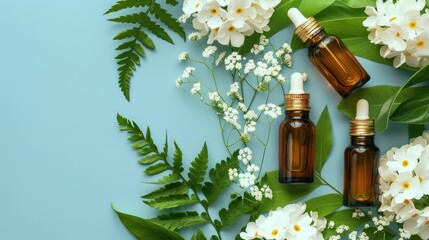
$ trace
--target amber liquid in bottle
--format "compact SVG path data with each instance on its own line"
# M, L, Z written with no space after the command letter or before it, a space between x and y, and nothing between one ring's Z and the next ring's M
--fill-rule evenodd
M343 204L346 206L357 207L374 206L378 198L378 169L379 149L374 143L374 136L351 136L351 144L346 148L344 158L345 169L344 176L344 187Z
M330 83L342 97L346 97L351 94L370 79L370 77L354 56L341 40L334 36L327 36L323 30L321 30L306 41L308 47L308 54L310 59L313 63L327 79Z
M288 110L286 113L287 117L281 124L279 128L279 182L284 183L312 183L314 180L314 153L315 131L314 123L309 118L309 111L297 110Z

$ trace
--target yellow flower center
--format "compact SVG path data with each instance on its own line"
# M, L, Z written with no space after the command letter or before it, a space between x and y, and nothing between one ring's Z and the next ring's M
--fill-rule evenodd
M413 218L417 217L419 215L417 214L413 214L412 217Z
M416 43L417 48L418 47L423 47L425 45L425 41L422 40Z
M236 14L240 15L241 13L242 15L243 9L241 8L237 8L236 10Z
M216 34L219 30L219 28L216 28L212 30L215 32Z
M254 235L254 237L258 237L259 235L257 231L256 231Z
M389 22L392 22L397 19L397 17L393 17L389 19Z
M409 57L412 55L408 52L404 52L404 56Z
M423 178L419 176L420 177L418 177L421 184L423 182Z
M210 11L211 14L213 15L217 14L217 9L212 8Z
M425 223L427 225L429 225L429 220L426 220Z
M409 165L409 161L407 160L403 160L402 162L402 166L405 167L407 167Z
M273 235L271 236L276 236L277 235L279 231L276 229L274 229L271 234Z
M197 2L194 7L194 8L198 8L200 4L201 3Z
M409 21L409 25L408 23L409 28L413 29L417 27L417 23L415 21L411 21L410 23Z
M405 199L404 202L404 204L408 205L410 202L408 199Z
M401 33L400 32L396 32L395 37L397 38L401 37Z
M230 26L228 29L228 32L234 32L235 31L235 27L234 26Z
M295 224L294 226L294 230L297 232L300 232L301 231L301 227L299 225Z
M406 190L407 189L410 187L410 183L408 182L403 182L402 184L402 188Z

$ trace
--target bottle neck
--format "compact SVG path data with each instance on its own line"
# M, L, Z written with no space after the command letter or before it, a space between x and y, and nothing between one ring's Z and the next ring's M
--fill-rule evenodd
M374 136L351 136L351 142L352 144L361 145L374 145Z
M316 45L324 38L326 34L324 30L322 28L321 30L317 32L310 36L309 37L305 42L305 44L309 47Z
M286 110L286 114L287 118L292 119L309 119L309 110Z

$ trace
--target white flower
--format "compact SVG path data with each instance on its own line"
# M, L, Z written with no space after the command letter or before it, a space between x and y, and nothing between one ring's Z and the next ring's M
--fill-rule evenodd
M223 19L227 18L226 17L226 12L225 10L221 8L220 4L216 1L211 0L205 3L201 8L198 13L197 18L198 16L198 21L202 23L207 23L207 24L211 29L215 29L221 27L223 23Z
M190 90L193 95L200 93L201 87L200 82L196 82L195 84L194 82L192 89Z
M254 200L261 201L263 197L263 194L260 189L256 186L254 186L250 188L250 192L251 196L252 196L256 199Z
M274 119L283 114L280 107L271 103L268 104L263 104L259 106L258 105L258 110L262 112L265 115L267 115Z
M197 40L201 39L201 34L198 32L194 32L188 35L188 39L192 41L199 41Z
M237 108L243 112L246 112L247 110L247 108L243 102L239 102L237 106Z
M245 240L249 240L257 238L259 238L260 235L259 234L260 231L258 227L257 223L253 222L249 222L246 227L245 232L242 232L240 233L240 237ZM262 217L264 216L262 215L261 215Z
M230 96L236 98L241 101L242 99L242 97L240 93L238 92L239 88L239 83L237 82L235 82L230 85L230 89L227 93L227 96Z
M255 185L257 178L256 176L248 172L244 173L240 173L238 177L239 179L239 186L243 188L244 189L250 186L251 186Z
M185 14L191 14L200 10L202 6L207 1L205 0L184 0L182 9Z
M238 160L243 162L244 165L247 165L252 159L252 152L250 148L246 147L244 148L239 150Z
M252 71L256 67L253 59L250 59L245 65L244 73L246 74Z
M410 172L403 172L398 175L398 176L396 180L391 186L391 191L392 195L397 203L401 203L405 201L404 200L408 199L412 199L422 194L419 188L420 184L419 178L417 177L413 177L412 173Z
M221 100L220 96L218 92L210 92L208 93L209 99L211 102L216 104L217 103Z
M189 78L195 70L195 68L193 67L187 67L183 72L181 76L183 77L181 78Z
M394 51L402 51L406 49L405 35L407 34L407 31L399 25L397 24L392 24L390 28L382 32L380 36L380 41L381 39L382 43L387 44L390 49Z
M237 178L238 176L238 169L235 168L231 169L232 168L228 169L228 172L229 178L231 181Z
M208 58L209 56L214 55L217 49L217 47L215 46L208 46L203 50L202 55L204 58Z
M429 31L423 31L415 36L415 38L411 40L411 39L407 41L407 50L408 48L410 52L415 53L416 56L429 56Z
M225 65L225 69L228 70L233 70L235 69L240 70L242 66L241 62L242 58L242 56L236 52L232 52L231 54L226 57L224 61Z
M397 171L398 173L407 172L414 170L417 165L417 161L419 156L423 149L424 148L420 145L416 145L411 147L407 149L403 149L403 148L397 150L392 157L393 157L393 161L389 161L385 164L388 166L389 170L393 172Z
M229 19L233 19L233 25L238 28L240 28L244 26L246 20L255 18L257 14L257 13L256 9L251 6L252 4L252 0L232 0L228 6L228 17Z
M183 52L181 53L180 53L178 58L179 62L182 62L189 59L189 57L190 57L188 52Z
M259 0L259 5L260 3L261 8L265 10L273 8L279 4L281 0Z
M219 55L215 62L215 65L218 66L221 62L225 56L226 54L225 50L224 52L223 50Z
M175 83L176 87L181 87L182 83L183 85L183 81L180 77L176 79Z
M251 165L247 165L247 170L249 173L253 173L259 171L260 169L257 165L253 164L249 164Z
M234 21L231 19L229 19L220 27L217 34L217 38L218 42L224 45L228 45L230 42L233 47L239 47L243 45L244 41L244 32L249 30L250 26L249 25L245 23L242 27L239 28L234 26Z
M227 107L224 111L224 117L223 117L225 121L233 125L234 128L239 129L241 128L240 124L238 122L238 113L237 109L235 109L231 107Z

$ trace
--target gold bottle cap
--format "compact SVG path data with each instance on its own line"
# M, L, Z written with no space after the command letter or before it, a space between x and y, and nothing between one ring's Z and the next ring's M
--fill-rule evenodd
M364 99L360 99L357 103L356 108L356 117L350 121L350 130L349 135L352 136L371 136L375 135L374 124L374 120L370 119L369 118L369 106L368 102Z
M301 41L305 43L311 38L319 32L323 30L323 27L320 26L318 22L313 18L315 17L309 17L305 22L298 26L297 27L294 32L301 40Z
M301 93L303 94L285 94L285 109L288 110L310 110L310 106L309 102L310 98L310 94L306 93Z

